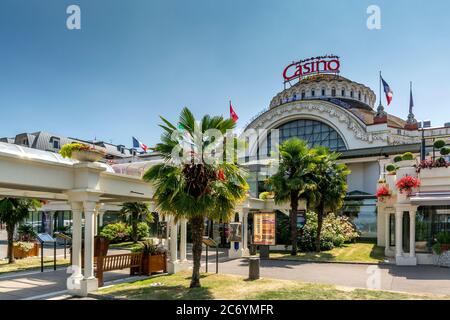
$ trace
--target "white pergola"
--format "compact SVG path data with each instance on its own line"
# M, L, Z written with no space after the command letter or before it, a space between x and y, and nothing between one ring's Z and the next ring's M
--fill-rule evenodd
M72 282L79 285L67 289L73 294L84 295L97 289L97 280L94 275L94 238L96 231L96 216L101 215L105 207L117 205L122 202L152 202L153 194L153 188L141 179L142 173L156 162L136 163L132 166L128 165L118 165L117 174L111 166L101 163L79 162L75 160L65 159L58 154L0 142L0 198L6 197L33 198L44 200L49 200L56 204L64 203L66 207L72 209ZM177 220L168 215L166 219L170 227L168 247L170 251L168 269L169 273L175 273L191 267L186 258L186 219ZM275 205L273 200L264 200L249 198L236 207L235 211L242 225L242 240L236 246L233 242L229 251L229 258L239 258L249 254L247 245L248 241L247 222L249 210L259 210L270 211L275 210L288 211L288 205ZM84 269L81 265L82 233L82 216L84 212L85 226ZM179 229L181 238L179 251L177 242ZM299 209L304 208L304 203L299 203Z
M87 163L66 159L55 153L26 148L11 144L0 143L0 197L34 198L48 200L66 201L70 206L73 218L72 267L74 283L80 283L72 289L72 294L85 295L97 288L97 280L94 276L94 243L96 214L103 204L130 201L150 201L153 195L153 191L150 185L138 177L118 174L108 165L100 163ZM82 273L81 261L82 233L82 213L84 213L85 225L84 269Z

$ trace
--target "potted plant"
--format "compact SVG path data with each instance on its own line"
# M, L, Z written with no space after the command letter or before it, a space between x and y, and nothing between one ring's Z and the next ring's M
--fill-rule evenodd
M141 241L140 243L142 247L134 251L141 252L143 253L142 260L142 273L145 275L150 275L156 272L167 272L167 261L166 250L162 247L154 244L153 240L149 239L151 240Z
M398 156L394 158L394 162L396 162L396 165L401 168L414 166L415 162L415 158L413 154L410 152L406 152L401 156L401 160L399 162L399 156Z
M388 175L394 175L396 174L397 166L393 164L390 164L386 166L386 170L388 173Z
M21 241L30 242L35 241L37 234L34 230L32 225L28 224L23 224L18 227L18 233L20 242Z
M389 186L383 185L379 187L376 193L376 195L377 199L381 202L385 202L387 198L391 196L391 193L388 187Z
M14 242L13 246L14 258L17 259L21 259L29 257L37 256L39 253L39 249L40 247L38 243L34 242L22 241L17 241L19 242Z
M79 143L71 143L63 146L59 153L65 158L71 158L77 160L81 162L94 162L98 161L103 158L106 154L106 149L98 146Z
M407 197L411 194L412 190L417 188L420 187L420 181L418 178L411 176L408 175L403 177L397 181L396 186L400 193L401 194L406 193Z
M436 236L436 242L432 247L433 251L438 255L440 255L444 253L445 252L450 250L450 233L446 232L439 232Z

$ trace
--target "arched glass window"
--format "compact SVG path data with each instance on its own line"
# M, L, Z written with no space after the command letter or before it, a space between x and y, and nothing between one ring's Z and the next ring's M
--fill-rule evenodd
M353 98L354 96L354 92L352 91L354 90L350 91L350 97Z
M342 89L341 92L341 96L344 97L345 97L345 89Z
M334 98L336 95L336 90L333 86L331 93L331 94Z
M315 95L315 90L313 90L315 89L311 90L311 96L314 97Z
M362 101L361 100L361 93L359 90L358 95L358 100Z
M320 121L304 119L299 119L284 124L279 127L278 126L280 142L281 143L293 137L297 137L307 142L309 147L322 146L327 147L332 151L343 151L347 150L344 142L338 132L328 125ZM267 139L267 155L270 156L271 146L271 136L269 132Z
M301 95L301 99L305 99L305 91L302 91Z
M321 93L322 96L325 96L326 90L325 92L325 88L322 88Z

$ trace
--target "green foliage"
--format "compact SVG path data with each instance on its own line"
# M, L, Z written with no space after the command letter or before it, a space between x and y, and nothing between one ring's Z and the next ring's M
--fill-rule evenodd
M331 213L324 219L320 239L320 250L330 250L336 247L340 247L345 243L351 242L355 240L359 237L359 234L354 226L346 216L336 216ZM315 243L318 226L317 214L308 211L306 224L303 230L303 234L299 241L299 249L307 252L316 250Z
M100 235L105 237L112 243L122 242L127 240L129 237L129 229L128 229L126 224L122 222L117 222L119 223L114 223L106 225L101 229Z
M84 144L78 143L71 143L69 144L65 144L61 149L59 152L64 158L71 158L72 156L72 152L76 150L86 150L87 147L89 150L89 147Z
M136 252L141 252L145 255L155 255L164 253L166 250L161 246L154 243L153 239L143 241L139 242L139 247L131 251Z
M139 222L138 224L137 222L136 236L138 240L149 236L149 233L150 229L147 223L145 222ZM130 238L132 238L133 232L132 227L133 226L129 225L126 230L127 234Z
M441 244L450 244L450 233L448 232L439 232L436 236L436 241Z
M433 145L435 147L433 148L440 149L442 148L445 147L446 143L444 140L440 139L438 140L436 140Z
M36 238L37 234L34 230L32 225L30 224L23 224L18 227L18 233L21 239L27 241L33 240Z
M274 196L273 192L265 191L266 192L261 192L259 196L259 199L264 200L273 199L274 197Z
M436 243L432 245L432 250L435 254L440 255L442 254L442 251L441 244L437 242Z
M165 161L152 167L144 174L143 179L154 186L154 199L159 213L174 215L176 219L185 218L190 220L193 244L193 270L191 282L191 287L200 287L200 264L204 223L204 217L216 221L227 221L234 211L235 205L246 196L248 188L243 169L237 166L236 161L223 162L215 161L203 161L206 155L202 152L216 146L223 146L226 140L211 138L207 133L213 131L221 133L225 138L228 130L232 130L235 126L233 119L226 119L221 116L204 116L198 122L188 108L184 108L180 115L178 123L174 125L161 116L163 133L161 139L154 149L161 154ZM189 148L184 150L180 140L189 142ZM173 155L178 150L178 155L188 155L181 160ZM234 153L231 158L237 160ZM237 142L235 138L234 142L235 146Z
M441 155L445 156L449 154L450 154L450 148L446 147L442 147L444 148L441 148L440 153Z
M394 173L397 169L397 167L395 165L391 164L390 164L386 166L386 170L391 173Z
M414 160L414 155L410 152L405 152L402 156L402 160L404 161L409 160Z
M395 163L398 162L402 161L403 160L402 156L398 155L399 156L395 156L393 160Z

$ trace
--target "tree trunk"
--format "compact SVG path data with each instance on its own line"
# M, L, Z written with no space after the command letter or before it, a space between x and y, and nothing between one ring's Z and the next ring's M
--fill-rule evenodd
M190 288L200 287L200 271L202 248L202 244L204 224L204 220L201 216L199 217L194 217L191 219L192 233L192 240L193 244L192 248L193 258L193 270L191 279Z
M315 243L316 248L316 252L320 252L321 251L320 246L320 240L322 228L323 223L324 205L325 204L321 203L320 204L318 207L318 213L317 211L318 218L318 222L316 238Z
M14 241L13 241L15 225L12 226L8 224L6 227L7 235L7 251L8 263L10 264L15 263L14 252L14 247L13 245Z
M135 219L131 218L133 219L132 222L132 238L134 243L137 243L138 239L138 233L137 231L138 227L138 223L137 219Z
M290 222L291 240L292 248L291 252L291 256L296 256L297 254L297 242L298 238L297 225L297 221L298 199L298 193L296 192L291 192L291 197L290 204L291 208L290 217Z

